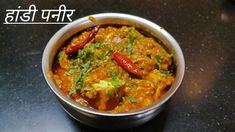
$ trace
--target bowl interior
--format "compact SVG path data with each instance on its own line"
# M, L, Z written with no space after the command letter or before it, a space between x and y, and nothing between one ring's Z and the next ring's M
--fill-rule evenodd
M96 18L97 24L104 25L108 25L112 24L119 25L133 26L151 34L153 36L161 40L164 44L170 51L174 50L175 53L173 57L176 65L176 74L175 81L167 93L163 95L160 99L148 107L138 110L129 112L121 113L115 113L105 112L88 108L81 105L77 103L62 93L59 88L53 80L48 76L48 72L52 70L53 61L55 56L58 51L65 43L69 38L78 32L96 25L88 19L88 16L79 19L65 26L58 31L49 41L44 51L42 61L42 67L45 79L53 91L59 98L59 99L73 107L78 110L91 113L98 115L109 116L122 116L136 114L148 111L157 108L167 101L176 91L180 84L183 78L185 66L184 58L181 49L175 39L167 32L161 27L145 19L131 15L115 13L102 13L104 14L100 14L90 15Z

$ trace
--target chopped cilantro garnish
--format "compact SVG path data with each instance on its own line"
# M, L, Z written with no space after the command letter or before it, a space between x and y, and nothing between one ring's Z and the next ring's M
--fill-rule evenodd
M79 50L79 57L82 59L86 58L87 54L88 54L89 50L88 50L84 48L85 49Z
M83 90L84 91L83 87L83 83L84 79L87 75L87 73L92 64L92 63L94 59L94 53L90 53L89 56L89 58L85 64L81 65L81 69L79 74L78 75L74 77L75 87L76 85L77 89L80 89L82 94ZM73 92L75 91L71 91L71 93Z
M90 53L89 60L87 61L93 61L94 59L94 53Z
M94 48L98 48L106 43L103 42L105 41L100 41L102 42L93 43L86 47L84 47L84 48L79 50L79 57L82 59L86 58L89 53L92 53Z
M130 54L132 53L132 47L134 43L134 42L137 38L137 36L132 37L131 35L129 38L129 42L127 46L127 53Z
M81 80L82 75L82 71L81 73L74 77L74 81L76 82L80 82L78 81Z
M79 66L82 62L82 60L78 58L78 59L72 61L72 65L75 66Z
M129 40L130 38L130 42L132 45L137 38L137 36L132 37L131 35L130 37Z
M110 81L115 88L120 88L124 83L125 85L125 81L123 80L117 79L114 79L110 80Z
M102 42L98 42L94 44L93 44L95 48L99 48L101 46L105 44L104 41L100 41Z
M130 101L130 102L135 104L138 103L138 102L134 96L130 95L125 97L127 98L126 99Z
M160 76L165 77L166 77L171 73L168 71L160 71Z
M89 58L85 64L81 65L85 70L85 71L89 69L93 60L94 60L94 53L91 53L89 57Z
M161 69L161 64L160 63L156 63L156 65L154 65L158 68L156 69Z
M134 44L130 43L127 45L127 53L130 54L132 53L132 45Z
M72 86L72 87L69 92L69 96L70 95L76 92L76 90L77 90L75 86Z
M108 96L112 96L113 94L113 93L110 89L107 93Z
M111 73L113 78L115 78L115 79L120 77L121 76L120 73L116 72L117 71L112 71L112 73Z
M82 68L87 69L90 67L91 62L89 60L88 62L82 65L81 64Z
M100 54L99 57L101 60L105 60L106 59L106 55L102 54Z
M60 52L58 56L58 60L60 63L63 59L65 55L65 53L64 52Z
M156 60L157 58L158 62L162 62L164 58L164 56L162 55L156 55Z
M116 88L117 89L121 87L119 86L121 86L126 82L124 80L116 79L107 79L105 80L100 80L98 83L92 84L92 87L97 90L107 89L111 88L110 89Z
M175 54L175 50L172 50L170 55L172 58Z
M82 72L81 73L74 77L74 81L75 83L74 84L75 86L74 86L76 89L80 89L82 93L83 92L83 81L86 75L87 74ZM71 89L72 90L72 89ZM72 92L72 91L71 91Z

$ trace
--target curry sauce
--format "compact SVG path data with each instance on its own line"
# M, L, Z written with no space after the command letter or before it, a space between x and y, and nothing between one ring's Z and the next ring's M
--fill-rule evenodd
M92 31L84 31L74 36L64 47L60 49L55 59L55 66L51 76L55 81L63 93L82 105L92 108L104 111L108 111L116 113L119 112L126 112L143 108L150 105L161 97L170 87L174 81L174 75L169 68L173 65L172 55L167 52L153 37L144 35L139 31L133 27L121 26L122 27L108 26L96 28L96 32L92 34ZM66 49L76 46L78 48L68 54ZM93 36L88 42L88 36ZM79 44L84 44L81 46L77 46Z

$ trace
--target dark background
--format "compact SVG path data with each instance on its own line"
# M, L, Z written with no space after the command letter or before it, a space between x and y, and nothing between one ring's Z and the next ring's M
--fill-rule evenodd
M171 131L186 132L209 131L213 132L218 131L230 132L235 131L235 27L234 20L235 8L234 3L228 1L208 0L74 0L69 1L47 0L43 1L15 0L1 0L0 3L1 10L0 14L1 23L3 23L6 15L6 9L16 9L19 5L26 9L28 8L30 4L35 4L38 10L45 9L57 9L61 4L65 4L67 8L76 10L72 17L73 20L88 15L105 12L118 12L136 15L150 20L161 26L169 32L179 43L184 53L186 64L186 70L184 79L181 86L169 102L164 110L155 118L149 122L141 126L127 130L128 131L173 132ZM56 31L65 25L6 25L0 24L0 131L5 132L44 132L55 131L59 132L92 131L100 131L77 122L65 113L54 94L46 83L42 74L41 65L41 60L43 51L48 41ZM222 20L221 18L228 18Z

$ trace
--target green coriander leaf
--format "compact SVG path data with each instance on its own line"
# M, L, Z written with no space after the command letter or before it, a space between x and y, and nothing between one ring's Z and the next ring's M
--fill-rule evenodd
M122 82L121 82L118 80L111 80L112 85L116 88L120 88L121 85L122 87Z
M86 48L79 50L79 57L82 59L86 58L87 55L89 51L87 48Z
M79 52L81 54L79 54L81 58L84 57L84 58L89 57L87 61L85 62L87 63L82 64L80 68L79 74L78 75L74 77L74 81L75 85L77 88L78 90L79 88L81 93L85 92L84 91L84 87L83 86L84 80L86 77L88 73L88 71L92 65L93 63L94 57L94 53L91 53L91 48L90 50L88 46L88 49L87 47Z
M82 72L78 74L78 75L74 77L74 81L77 83L79 82L82 76Z
M92 84L92 87L96 90L101 90L109 88L114 88L113 84L109 81L111 80L100 80L98 83Z
M114 88L119 89L123 84L124 86L125 82L126 81L119 79L109 78L111 79L104 80L100 80L100 82L92 85L94 86L92 87L99 88L103 88L101 89L110 88Z
M91 53L89 56L89 58L85 64L81 65L84 71L86 72L90 67L94 59L94 53Z
M129 43L133 44L135 40L135 37L130 36L129 41Z
M61 53L60 52L58 56L58 60L60 63L63 59L65 55L65 54L66 53L62 52Z
M127 46L127 53L130 54L132 53L132 45L134 44L129 43Z
M111 90L110 89L107 93L108 96L112 96L113 94Z
M170 55L172 58L175 54L175 50L172 50Z
M89 69L90 65L91 62L89 60L88 62L82 65L81 65L83 69Z
M138 103L138 102L134 96L130 95L126 97L128 98L126 99L130 100L130 102L135 104Z
M120 77L121 76L120 73L116 72L117 71L112 71L112 73L111 73L113 78L115 79Z
M105 44L104 41L100 41L102 42L98 42L93 44L95 48L99 48L101 46Z
M89 61L93 61L94 59L94 53L91 53L89 57Z
M73 60L72 63L73 66L80 66L82 62L82 60L80 59L75 59L77 60Z
M69 92L69 96L70 95L76 92L76 90L77 90L75 86L72 86L72 87Z
M134 43L137 38L137 36L132 37L131 35L129 38L129 42L127 46L127 53L130 54L131 54L133 49L132 48L132 47Z
M160 76L165 77L166 77L171 73L168 71L160 71Z
M161 69L161 65L162 64L158 63L155 65L157 68L157 69Z
M158 61L158 62L162 62L164 58L164 56L162 55L157 55L156 58Z
M102 54L101 53L98 57L102 60L105 60L106 59L106 55Z

